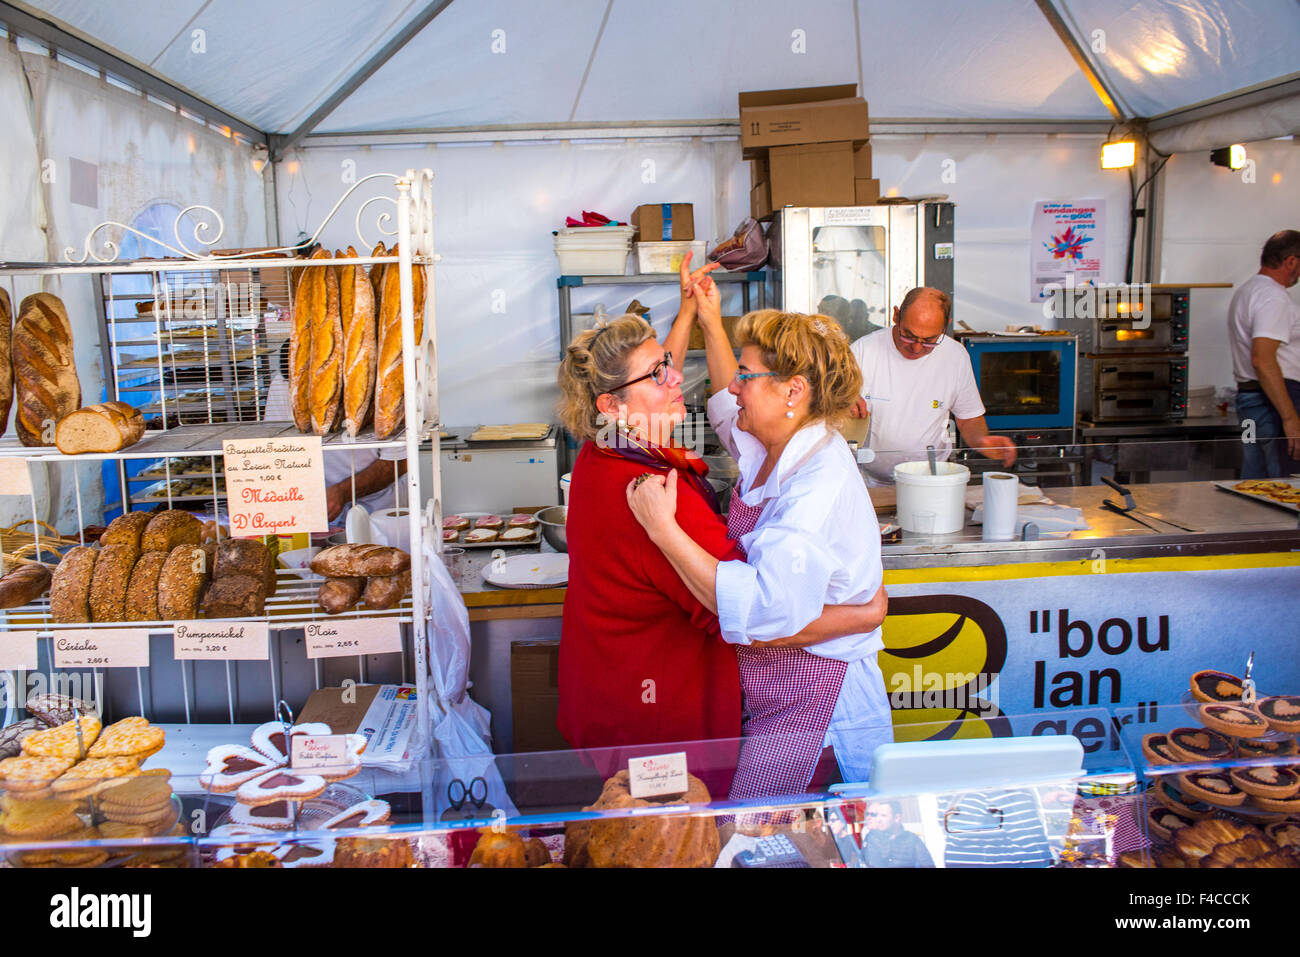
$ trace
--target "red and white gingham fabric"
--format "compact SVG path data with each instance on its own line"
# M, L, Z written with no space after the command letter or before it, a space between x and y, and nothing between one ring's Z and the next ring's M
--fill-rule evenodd
M816 656L798 648L760 648L737 645L738 666L747 716L743 728L744 740L735 777L728 796L732 801L805 792L820 758L828 727L838 699L848 663L843 661ZM732 496L728 514L728 536L736 541L755 528L764 504L749 506L740 501L738 490Z

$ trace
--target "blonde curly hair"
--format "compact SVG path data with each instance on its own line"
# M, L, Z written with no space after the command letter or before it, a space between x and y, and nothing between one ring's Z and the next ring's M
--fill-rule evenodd
M800 374L808 381L810 393L809 416L836 427L847 418L861 391L862 377L859 365L851 350L848 337L834 319L821 314L809 315L769 309L748 313L737 324L735 335L737 348L753 346L759 350L764 364L783 381Z
M626 380L630 356L633 350L655 335L653 328L639 316L626 314L611 320L602 326L585 331L572 340L559 367L557 380L562 396L557 409L565 428L578 440L594 439L598 434L600 413L596 406L597 398Z

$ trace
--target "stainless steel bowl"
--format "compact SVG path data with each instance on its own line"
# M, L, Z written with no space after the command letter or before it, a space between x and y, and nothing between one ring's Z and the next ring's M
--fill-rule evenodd
M549 544L559 552L567 552L566 524L567 520L567 505L557 505L542 509L534 514L540 526L544 537Z

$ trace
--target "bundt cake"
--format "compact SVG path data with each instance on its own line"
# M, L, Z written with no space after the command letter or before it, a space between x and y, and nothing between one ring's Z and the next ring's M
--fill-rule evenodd
M571 867L712 867L722 849L716 820L710 815L679 814L599 819L571 823L566 829L564 863ZM711 800L708 790L699 778L689 774L687 792L679 797L640 799L631 797L629 786L629 772L622 770L606 781L599 799L585 810L628 809L707 803Z
M406 839L360 838L339 838L336 843L333 867L339 868L404 868L414 866L414 857L409 843Z
M524 843L518 834L509 830L495 831L491 828L481 828L479 839L470 857L469 867L498 868L524 868L528 866Z

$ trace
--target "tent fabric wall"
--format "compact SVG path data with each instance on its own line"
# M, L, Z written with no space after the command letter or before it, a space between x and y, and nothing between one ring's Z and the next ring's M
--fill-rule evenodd
M556 279L559 270L551 233L569 215L591 208L624 220L639 203L672 201L694 203L696 237L714 244L748 214L749 172L734 138L713 142L687 139L577 143L529 143L373 149L308 148L295 153L279 176L282 235L312 232L351 179L376 171L428 166L435 171L435 240L440 256L436 282L440 405L444 423L553 420L559 343ZM1102 198L1107 202L1106 280L1122 281L1127 228L1128 179L1123 172L1100 171L1096 137L997 136L890 136L872 140L875 169L884 190L903 195L946 193L957 203L956 316L979 330L1047 321L1029 295L1029 230L1035 201ZM621 286L573 291L574 312L590 312L598 301L617 314L635 297L652 308L652 319L662 338L677 308L676 286ZM321 238L330 247L357 243L347 216ZM687 395L704 375L703 365L688 368ZM738 297L725 308L739 311Z
M263 174L253 168L250 149L154 103L44 55L0 51L0 84L15 92L0 99L13 122L6 127L14 147L6 152L16 190L0 199L0 220L6 224L4 259L63 262L68 246L81 254L88 231L103 221L130 223L145 207L165 201L182 208L198 202L215 208L226 221L222 246L264 245L268 237ZM16 305L25 295L42 290L61 296L73 323L74 353L84 403L98 402L110 377L103 365L95 299L99 289L98 278L82 275L2 278ZM50 469L50 513L38 517L70 530L77 520L75 488L67 468ZM98 521L103 495L97 463L79 466L83 522ZM72 201L72 158L97 166L95 207ZM96 234L96 249L107 239L122 241L122 229L106 229ZM0 522L4 522L12 500L0 500ZM174 244L174 236L159 237Z
M1172 156L1164 172L1162 251L1159 282L1225 282L1239 284L1258 271L1260 250L1268 237L1281 229L1300 229L1300 148L1292 139L1245 143L1252 167L1237 172L1210 164L1207 152ZM1227 313L1233 290L1208 289L1191 292L1189 386L1234 386L1228 342ZM1292 299L1300 303L1300 286L1289 291Z

